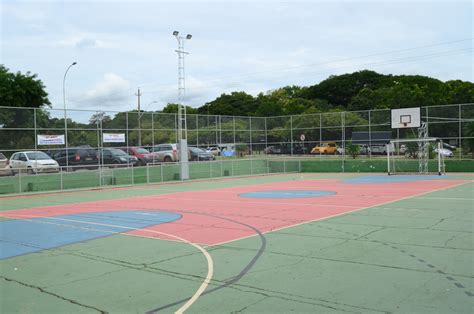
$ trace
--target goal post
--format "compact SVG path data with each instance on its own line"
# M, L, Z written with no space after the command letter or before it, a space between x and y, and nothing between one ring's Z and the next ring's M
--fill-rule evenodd
M388 175L410 174L423 174L421 175L432 174L441 175L445 174L444 153L443 144L442 140L435 138L427 138L391 140L389 144L387 144L387 171Z

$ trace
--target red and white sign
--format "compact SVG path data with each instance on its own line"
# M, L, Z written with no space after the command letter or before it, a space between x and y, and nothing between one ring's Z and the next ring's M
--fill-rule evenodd
M40 145L64 145L65 143L65 136L63 135L37 135L37 144Z
M106 143L124 143L125 141L125 134L123 133L103 133L103 142Z

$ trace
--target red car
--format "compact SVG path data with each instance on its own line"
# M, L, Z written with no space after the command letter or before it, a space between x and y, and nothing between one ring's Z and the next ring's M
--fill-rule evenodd
M135 157L138 158L139 165L145 166L148 163L152 163L157 161L158 160L157 155L156 153L151 153L147 150L145 148L139 147L130 147L126 148L120 148L124 151L130 155Z

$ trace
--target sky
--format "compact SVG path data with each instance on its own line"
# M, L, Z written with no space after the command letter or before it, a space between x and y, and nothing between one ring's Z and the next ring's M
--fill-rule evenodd
M311 86L331 76L366 69L386 74L416 74L430 76L444 81L458 79L473 82L472 40L473 36L473 5L471 1L266 1L124 1L30 1L0 0L0 62L12 71L36 73L46 87L53 108L63 108L63 78L66 70L73 61L78 63L68 71L65 83L67 108L101 110L134 110L137 105L137 88L141 90L141 108L147 110L160 110L168 103L178 101L177 39L171 34L175 29L183 35L192 34L192 39L185 42L186 58L186 95L184 103L194 107L200 106L224 93L244 91L253 95L288 85Z

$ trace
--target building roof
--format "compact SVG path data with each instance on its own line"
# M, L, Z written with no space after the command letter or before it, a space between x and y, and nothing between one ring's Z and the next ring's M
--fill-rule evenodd
M357 132L352 132L352 141L354 144L369 145L369 144L376 145L384 145L389 143L391 139L392 132L390 131L373 131L369 133L368 131L355 131Z

